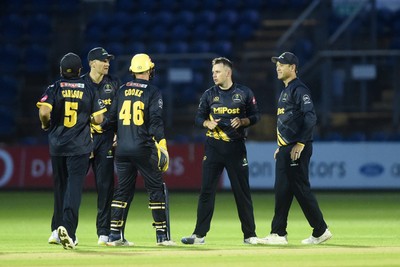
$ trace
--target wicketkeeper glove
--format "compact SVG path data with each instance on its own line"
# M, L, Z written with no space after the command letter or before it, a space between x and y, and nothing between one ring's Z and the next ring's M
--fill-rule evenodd
M169 164L169 155L167 149L166 139L163 139L159 141L160 142L155 141L156 149L157 147L158 159L158 167L160 171L164 172L168 170Z

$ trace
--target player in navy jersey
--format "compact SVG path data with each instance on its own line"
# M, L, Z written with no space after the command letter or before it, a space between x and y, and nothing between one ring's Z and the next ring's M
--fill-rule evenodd
M49 243L62 244L65 249L73 249L77 243L76 232L78 224L78 216L84 179L89 165L89 155L93 148L90 133L90 123L99 124L103 122L103 114L106 110L105 106L96 93L88 87L79 76L82 67L81 60L76 54L68 53L61 59L60 66L61 79L48 87L37 104L39 111L39 117L43 130L48 131L49 145L53 171L54 187L54 211L51 224L52 234L49 239Z
M108 240L110 229L111 204L114 188L114 151L113 146L114 132L111 130L98 125L91 124L91 130L94 148L90 162L93 170L96 184L96 189L98 194L97 201L97 209L96 226L99 245L105 245ZM89 51L88 56L90 71L84 75L82 77L89 88L99 94L99 97L103 102L108 110L111 104L117 90L120 86L120 81L115 77L108 74L110 65L110 60L114 59L114 56L110 54L102 47L96 47ZM108 111L104 114L107 119Z
M297 76L299 62L297 56L290 52L284 52L278 57L272 57L271 60L276 66L277 77L284 83L284 87L281 92L278 102L277 109L277 139L278 147L274 153L274 157L276 161L274 190L275 192L275 211L271 226L270 234L261 240L263 244L278 245L284 245L288 244L287 233L287 223L289 212L293 199L296 198L304 214L313 230L312 234L309 238L302 240L302 244L306 244L310 245L323 243L332 237L317 201L311 190L309 178L309 166L313 148L313 130L317 121L313 102L310 90Z
M125 228L130 205L134 196L135 187L138 171L143 176L145 187L149 195L149 207L152 212L156 234L157 245L166 246L176 245L170 240L169 231L169 217L166 211L168 210L162 177L162 173L168 169L168 155L162 116L163 108L162 96L158 88L149 82L153 75L155 65L147 54L137 54L132 58L129 70L133 73L134 79L122 85L115 97L109 112L109 120L111 125L115 125L117 130L116 165L118 180L118 185L115 190L112 204L110 241L106 245L113 246L132 246L133 244L125 239Z
M192 235L181 239L182 243L191 245L196 244L204 244L206 235L209 230L214 210L216 192L219 179L225 167L226 168L234 195L244 237L244 244L258 244L258 239L256 235L252 201L249 184L249 169L245 144L247 127L256 124L260 119L258 108L253 92L248 87L232 82L232 64L229 59L221 57L212 60L212 74L215 85L205 91L201 98L195 120L196 125L207 129L204 158L202 168L202 185L198 203L196 227Z

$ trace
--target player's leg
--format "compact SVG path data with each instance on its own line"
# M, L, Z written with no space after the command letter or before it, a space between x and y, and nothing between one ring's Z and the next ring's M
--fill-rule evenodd
M215 199L217 188L218 183L223 170L224 169L223 158L218 150L214 149L216 148L206 143L205 148L205 156L202 163L202 184L199 198L198 202L197 213L197 219L195 229L193 234L203 237L209 232L210 226L214 210L215 204ZM224 142L222 141L213 141L216 142Z
M57 228L63 223L62 218L63 220L63 213L64 197L67 184L67 171L64 157L56 156L52 156L51 158L53 174L53 189L54 201L53 214L51 224L51 229L52 233L48 240L49 244L60 244L60 240L57 232Z
M136 160L140 172L143 176L145 187L149 195L149 208L151 209L154 222L152 223L156 230L156 241L158 245L167 245L165 246L176 245L170 238L169 221L169 210L167 201L169 197L164 193L168 193L164 186L162 178L162 172L158 168L158 158L156 149L143 152L148 155Z
M226 144L232 152L226 155L225 159L226 161L225 165L229 177L237 208L238 213L241 223L244 239L248 239L252 237L256 237L254 215L253 206L249 183L249 171L246 148L244 142L235 142Z
M70 156L65 157L66 166L68 173L67 185L65 194L64 198L63 213L63 224L58 227L58 232L61 242L65 248L74 248L76 241L76 230L78 225L79 209L80 208L82 192L84 180L88 166L89 162L89 154L82 154L84 155Z
M129 157L116 157L116 166L118 177L118 185L115 189L113 199L111 203L111 214L110 229L109 242L107 242L107 245L112 246L132 246L133 244L125 239L125 232L124 232L128 216L129 209L134 195L137 174L137 170Z
M114 185L114 151L112 147L113 133L111 132L112 136L107 132L96 135L95 137L98 143L95 152L93 162L93 168L95 176L96 186L98 196L97 197L97 209L98 211L96 220L97 234L100 237L109 235L111 212L111 202L113 197Z
M310 160L312 153L312 143L307 143L302 152L296 168L291 169L290 174L294 194L302 210L310 225L313 229L312 235L315 237L319 237L324 233L327 228L327 225L323 218L323 216L319 206L317 200L311 190L309 179L309 166Z

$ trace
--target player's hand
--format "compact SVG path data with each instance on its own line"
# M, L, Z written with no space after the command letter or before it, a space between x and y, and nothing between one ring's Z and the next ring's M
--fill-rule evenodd
M236 117L232 119L231 120L231 126L235 129L239 128L239 127L243 126L243 123L241 119L237 117Z
M209 129L210 130L216 129L215 128L218 124L218 122L222 119L216 119L214 120L208 120L204 121L203 125L204 127Z
M47 131L49 130L50 126L51 125L47 125L47 126L42 124L41 126L42 130Z
M276 161L276 157L279 152L279 147L275 150L274 154L274 158Z
M156 149L157 147L158 159L158 167L160 171L165 172L168 170L169 164L169 155L167 149L166 139L163 139L159 141L160 142L155 141Z
M298 144L294 145L290 153L291 160L295 161L299 159L302 151L304 147L305 146L301 144Z

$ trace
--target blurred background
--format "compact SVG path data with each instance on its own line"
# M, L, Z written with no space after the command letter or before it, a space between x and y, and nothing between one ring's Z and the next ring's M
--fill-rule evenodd
M200 95L213 84L211 74L211 60L218 56L229 57L234 63L234 80L251 88L255 93L262 115L262 121L249 129L249 141L275 142L275 122L276 104L282 85L276 78L275 66L269 59L286 51L293 51L300 59L300 77L311 89L319 120L315 133L315 140L323 142L357 143L376 142L386 143L400 141L400 98L399 69L400 49L400 0L205 0L199 1L187 0L7 0L0 3L0 86L0 143L7 147L14 146L24 147L47 144L47 134L41 131L35 104L47 86L59 78L59 61L64 54L71 51L80 55L84 63L84 72L88 71L87 54L90 49L100 45L117 58L111 62L110 73L116 75L124 82L131 78L128 72L131 57L137 53L148 53L156 64L156 74L154 82L162 91L165 104L166 133L170 144L176 145L199 144L205 139L204 131L194 128L194 118Z

